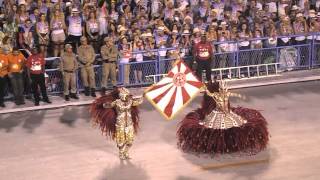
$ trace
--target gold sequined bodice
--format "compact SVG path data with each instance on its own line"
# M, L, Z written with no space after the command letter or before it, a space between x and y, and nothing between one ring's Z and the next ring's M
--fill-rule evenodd
M200 121L199 124L204 126L208 128L221 129L228 129L234 127L239 127L247 122L247 121L240 116L231 111L229 107L229 97L232 96L236 96L241 97L240 95L236 94L226 91L222 90L222 91L212 93L208 91L207 92L208 95L214 99L217 105L217 108L210 113L210 114L206 116L204 120Z
M216 92L214 93L210 93L209 96L211 96L215 101L217 105L217 107L220 111L225 112L230 112L229 105L228 107L229 98L231 93L229 92L222 92L216 93Z
M131 110L131 108L133 104L132 100L124 101L122 101L119 99L115 101L115 107L117 114L117 121L116 125L119 126L128 126L132 125Z

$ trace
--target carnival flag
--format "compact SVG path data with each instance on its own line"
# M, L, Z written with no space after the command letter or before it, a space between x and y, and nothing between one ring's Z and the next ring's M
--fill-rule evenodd
M193 99L200 90L203 85L203 83L197 79L197 78L183 61L179 60L174 66L170 72L162 79L157 83L148 88L145 92L145 96L155 107L161 114L165 116L166 119L170 120Z

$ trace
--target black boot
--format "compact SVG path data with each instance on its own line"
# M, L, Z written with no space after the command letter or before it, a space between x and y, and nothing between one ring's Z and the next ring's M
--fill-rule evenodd
M65 101L70 101L69 95L65 95Z
M96 97L95 88L91 88L91 95L92 97Z
M40 105L39 101L35 101L35 106L39 106Z
M45 102L49 104L53 103L48 99L50 98L47 97L45 98L43 98L43 102Z
M24 105L25 103L24 96L23 95L19 97L19 101L20 105Z
M4 109L5 106L4 102L0 102L0 107L3 107Z
M85 96L90 96L90 88L89 87L85 87Z
M71 93L70 96L70 98L76 99L80 99L79 98L76 93Z
M103 87L101 89L101 95L105 95L106 93L106 89L107 88Z

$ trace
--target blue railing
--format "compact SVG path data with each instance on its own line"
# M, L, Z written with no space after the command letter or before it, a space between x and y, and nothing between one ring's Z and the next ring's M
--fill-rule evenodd
M246 65L252 65L270 63L280 63L285 64L286 58L290 58L291 63L290 68L297 70L300 69L305 69L317 67L320 65L320 41L317 41L315 37L320 36L320 34L308 34L313 37L311 40L307 40L305 44L294 45L286 46L266 47L259 49L255 49L239 50L223 52L216 52L213 63L212 68L217 68L234 67ZM148 53L152 53L154 57L142 62L118 63L117 76L118 84L122 84L126 86L147 86L153 83L153 80L146 78L147 76L167 73L170 69L175 59L160 56L160 52L166 50L164 51L177 50L174 48L166 48L164 49L155 49L148 51L141 51L133 52L132 55L139 54L147 55ZM47 69L46 72L48 76L47 83L48 90L50 94L60 94L63 90L62 75L58 69L54 68L55 69ZM95 65L96 85L98 90L101 87L102 71L101 65L98 63L102 61L98 54L97 59L98 64ZM227 41L223 42L217 42L212 44L217 47L221 44L227 43L236 45L238 48L241 41ZM191 53L183 58L191 67L193 65ZM78 78L77 82L78 90L82 90L83 88L81 81L80 75L78 72ZM256 38L245 41L251 41L261 40L263 44L269 39L267 38ZM302 35L295 35L293 36L278 36L277 39L287 37L292 39ZM59 58L47 58L46 61L59 61ZM142 75L141 81L137 81L136 75ZM283 56L286 51L293 56Z

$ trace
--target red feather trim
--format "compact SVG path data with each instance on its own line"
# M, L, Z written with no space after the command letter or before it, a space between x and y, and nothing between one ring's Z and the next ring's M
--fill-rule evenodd
M264 117L256 110L239 107L237 108L232 108L234 112L243 117L248 122L240 127L235 127L228 129L218 129L208 128L199 124L200 116L197 112L193 112L188 114L185 118L180 124L177 134L178 138L178 145L183 151L188 152L199 154L205 153L213 156L218 153L219 154L229 153L240 152L251 154L255 154L266 148L269 138L267 127L267 123Z

